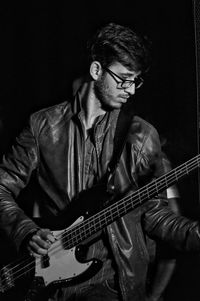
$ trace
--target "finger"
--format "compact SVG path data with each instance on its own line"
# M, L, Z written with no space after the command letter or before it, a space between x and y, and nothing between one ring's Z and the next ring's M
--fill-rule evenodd
M43 255L41 254L39 254L35 252L34 251L31 247L29 247L27 248L29 253L31 257L38 258L39 258Z
M51 243L55 242L55 238L52 232L48 229L42 229L37 232L37 233L43 240L48 241Z
M41 256L42 255L46 255L48 253L48 249L44 248L40 246L35 242L31 240L29 243L29 248L31 255L36 254Z
M49 249L49 248L51 245L51 243L47 240L45 236L42 237L41 235L35 234L30 241L30 243L32 243L35 248L35 245L37 249L38 247L44 249Z
M47 236L48 241L52 242L51 243L55 242L56 239L55 238L53 234L51 233L47 234Z

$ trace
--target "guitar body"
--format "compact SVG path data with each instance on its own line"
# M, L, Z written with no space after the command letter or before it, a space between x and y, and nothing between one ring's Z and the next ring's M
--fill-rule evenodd
M54 236L58 238L54 244L50 248L47 255L42 257L35 260L35 275L31 284L31 286L26 296L26 301L37 301L39 300L44 301L48 296L51 291L59 287L64 287L80 283L89 279L99 271L102 266L102 262L94 258L87 261L82 260L86 249L82 246L75 247L67 249L65 245L65 234L69 229L78 224L82 222L84 218L80 216L70 227L63 230L52 231Z
M47 228L51 229L56 239L48 251L48 255L35 259L28 255L20 257L7 259L7 262L12 262L0 269L0 301L24 300L29 301L39 301L41 296L41 300L44 301L49 291L53 290L57 287L62 286L68 286L83 282L89 279L99 271L102 266L102 262L92 257L88 262L84 260L87 249L87 244L84 240L84 245L78 244L79 240L76 239L76 227L80 225L84 222L102 206L103 195L99 193L102 192L102 186L97 186L98 193L93 194L93 189L91 193L83 193L80 198L71 203L65 211L57 217L51 216L47 216L41 219L39 218L34 219L37 224L42 228ZM77 237L80 238L80 234L77 232ZM85 208L91 208L87 212ZM72 246L69 244L72 239ZM94 238L89 237L89 241ZM92 204L90 199L93 199ZM99 200L95 197L98 196Z
M17 276L19 275L21 270L27 270L25 275L14 283L13 278L12 271L1 269L1 284L5 285L7 280L9 292L0 293L0 301L10 301L16 299L16 293L18 297L17 300L36 301L40 300L44 301L50 291L55 289L60 286L68 286L85 281L90 278L99 271L102 266L102 262L94 258L87 261L83 261L83 257L85 252L85 247L79 246L68 249L66 248L65 235L69 230L69 229L82 222L85 219L81 216L68 228L61 230L52 231L55 238L57 238L50 248L47 255L39 258L33 259L30 257L25 260L21 260L22 264L24 261L24 266L20 267ZM15 267L9 266L15 274ZM28 285L29 289L28 290L24 289ZM0 290L4 290L1 286ZM18 264L14 266L19 267ZM3 271L6 273L3 275Z
M101 262L95 259L91 259L88 261L82 261L81 259L83 256L84 248L80 246L71 248L72 249L66 249L65 244L65 233L72 227L83 221L83 217L80 217L77 221L68 228L63 230L57 231L52 231L55 237L59 237L54 244L52 244L48 252L48 255L40 258L37 258L35 264L35 277L42 277L44 281L45 286L53 286L60 285L64 286L74 284L87 279L86 275L91 276L93 275L101 268L102 264Z

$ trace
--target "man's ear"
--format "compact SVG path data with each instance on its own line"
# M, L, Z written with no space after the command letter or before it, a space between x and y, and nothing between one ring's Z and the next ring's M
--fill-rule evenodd
M93 61L90 66L90 74L93 79L96 80L100 77L102 73L102 69L101 64L97 61Z

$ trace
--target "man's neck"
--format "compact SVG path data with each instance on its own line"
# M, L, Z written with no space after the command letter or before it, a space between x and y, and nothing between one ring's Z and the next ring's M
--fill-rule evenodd
M101 102L97 98L94 92L94 87L93 82L85 82L80 90L81 103L84 114L84 118L83 122L86 130L87 130L93 127L94 124L97 117L106 113L106 111L102 109L101 104Z

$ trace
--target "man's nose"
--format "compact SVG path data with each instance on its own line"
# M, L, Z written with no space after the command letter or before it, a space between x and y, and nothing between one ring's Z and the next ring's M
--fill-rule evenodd
M134 83L129 87L125 88L124 90L131 95L134 95L135 93L136 88L135 90L135 84Z

